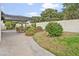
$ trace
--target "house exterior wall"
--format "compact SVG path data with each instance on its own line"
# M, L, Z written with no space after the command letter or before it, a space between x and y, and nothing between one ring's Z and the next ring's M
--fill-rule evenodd
M1 41L1 25L0 27L0 43ZM0 12L0 26L1 24L1 10Z
M1 30L5 30L6 28L5 23L4 25L3 21L0 21L1 29Z

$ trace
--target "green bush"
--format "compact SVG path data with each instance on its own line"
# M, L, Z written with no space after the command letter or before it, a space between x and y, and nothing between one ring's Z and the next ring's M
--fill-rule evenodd
M37 26L36 28L36 32L44 31L43 30L43 28L41 26Z
M36 28L36 23L33 23L30 25Z
M49 34L51 36L60 36L62 34L63 30L62 26L58 23L57 23L52 22L48 23L45 29Z
M16 27L16 31L20 33L24 32L26 30L22 27L24 26L18 26L20 27Z
M13 29L12 24L12 22L10 21L6 21L5 24L7 30L9 30Z
M33 23L30 25L36 28L36 23Z
M31 26L26 26L25 29L25 31L29 29L30 27Z
M29 26L25 32L26 35L31 36L35 34L36 32L36 31L35 27L31 26L30 27Z
M19 27L16 27L16 31L19 32L20 32Z
M5 25L7 30L10 30L15 28L16 22L10 21L5 21Z

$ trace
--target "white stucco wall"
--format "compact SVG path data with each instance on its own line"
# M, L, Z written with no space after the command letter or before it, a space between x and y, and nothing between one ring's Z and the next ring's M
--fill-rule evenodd
M6 28L5 23L4 25L3 21L0 21L1 29L1 30L5 30Z
M1 41L1 18L0 20L0 43Z
M26 21L26 25L29 26L32 24L28 21L27 23ZM21 26L21 24L17 23L16 26L17 27ZM25 27L25 24L23 24L23 27Z
M0 43L1 41L1 9L0 11Z
M61 24L64 30L64 31L73 32L79 32L79 19L75 20L67 20L59 21L55 21ZM37 23L36 26L41 26L44 30L45 28L45 26L50 22L39 22L41 23Z
M79 32L79 19L77 20L67 20L59 21L55 21L53 22L57 22L61 24L64 30L64 31L75 32ZM44 30L46 26L46 25L50 22L39 22L41 23L36 23L36 26L41 26ZM0 25L1 23L1 29L5 29L5 26L1 20ZM16 24L16 26L20 26L20 24ZM23 24L24 26L26 25L24 24ZM28 25L30 24L29 22Z

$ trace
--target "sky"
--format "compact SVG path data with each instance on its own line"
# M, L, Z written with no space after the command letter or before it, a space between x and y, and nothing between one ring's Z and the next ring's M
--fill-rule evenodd
M41 12L48 8L56 9L58 12L62 12L63 10L63 4L59 3L58 4L54 3L0 3L0 8L5 14L16 15L25 16L29 17L34 16L40 16Z

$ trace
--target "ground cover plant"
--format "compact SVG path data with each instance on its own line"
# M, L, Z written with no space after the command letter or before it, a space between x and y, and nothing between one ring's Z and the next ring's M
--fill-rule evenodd
M61 35L63 36L56 37L52 37L48 36L48 33L44 31L45 32L39 32L34 35L34 37L33 37L36 42L42 47L46 49L54 54L58 56L79 56L79 33L77 33L65 32Z

